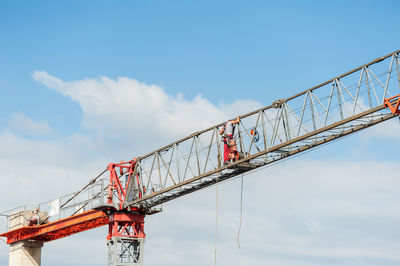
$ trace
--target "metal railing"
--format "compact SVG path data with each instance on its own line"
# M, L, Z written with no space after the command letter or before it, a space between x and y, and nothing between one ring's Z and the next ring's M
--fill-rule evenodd
M39 208L40 214L40 223L44 223L56 221L61 219L105 205L107 193L106 189L109 184L109 179L98 179L97 181L91 184L84 189L77 195L74 192L55 199L37 204L26 205L11 209L0 213L1 225L0 229L4 232L17 228L17 227L27 225L27 221L31 216L34 209Z

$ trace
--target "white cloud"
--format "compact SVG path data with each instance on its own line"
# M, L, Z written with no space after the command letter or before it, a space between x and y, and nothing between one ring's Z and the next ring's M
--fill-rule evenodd
M17 113L8 119L8 125L10 129L19 133L21 133L25 135L36 136L44 136L51 135L55 134L55 132L49 125L49 124L43 121L39 122L33 121L33 120L22 113Z
M3 169L2 186L9 188L0 194L0 210L10 209L25 204L31 205L58 197L73 192L83 186L93 177L98 173L106 168L107 161L96 156L89 150L82 150L82 141L76 141L76 138L68 138L48 141L42 140L32 140L17 136L9 132L0 133L0 167ZM13 198L12 205L7 199Z
M373 127L369 129L368 134L363 134L362 136L364 141L370 141L375 138L382 139L389 139L392 141L398 141L398 134L400 127L400 122L399 118L395 117L388 121L386 121Z
M95 134L99 134L104 137L138 143L143 146L146 142L146 152L150 151L149 147L156 147L170 141L174 141L197 130L206 128L232 117L255 109L261 106L259 102L248 100L241 100L228 104L215 105L199 94L191 100L186 100L182 94L172 95L166 93L162 87L155 85L150 85L125 77L114 79L104 76L97 79L86 79L66 82L50 75L44 71L35 71L32 75L34 80L69 97L80 105L83 111L83 118L85 127Z
M388 262L400 262L400 257L397 250L398 241L392 237L400 232L396 225L399 221L400 201L398 195L400 182L396 174L400 167L393 163L360 163L308 161L297 160L284 163L245 177L244 189L243 224L241 234L241 249L237 248L236 237L239 224L239 180L223 183L219 188L218 265L282 265L321 265L329 262L335 265L353 265L360 261L362 265L376 265L377 261L384 265ZM150 217L146 226L149 239L146 245L146 261L153 265L170 265L169 261L161 260L176 250L183 251L181 256L177 256L175 265L185 265L185 261L192 257L191 265L212 265L214 250L215 216L215 189L208 189L166 204L164 213ZM391 173L381 174L386 169L391 169ZM152 252L160 255L152 258Z

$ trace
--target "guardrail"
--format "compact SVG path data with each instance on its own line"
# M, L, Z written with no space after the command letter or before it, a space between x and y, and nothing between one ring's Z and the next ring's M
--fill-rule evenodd
M32 215L34 209L38 208L39 210L40 223L46 223L69 217L69 216L93 209L103 205L106 203L107 191L106 191L109 184L109 179L102 178L98 180L84 189L77 196L76 193L71 193L49 201L43 202L35 205L33 204L25 205L8 210L0 213L0 230L3 232L9 231L16 228L27 225L29 219Z

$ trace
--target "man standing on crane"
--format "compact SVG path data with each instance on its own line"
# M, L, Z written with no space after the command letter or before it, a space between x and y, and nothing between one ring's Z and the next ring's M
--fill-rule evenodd
M35 208L35 209L32 213L31 217L27 220L28 224L26 225L31 226L38 225L40 217L39 219L39 208Z
M239 123L241 118L237 117L236 119L232 120L228 120L225 125L221 128L219 134L223 136L222 139L224 143L224 164L228 163L231 156L230 157L232 143L234 143L233 137L234 133L234 125Z

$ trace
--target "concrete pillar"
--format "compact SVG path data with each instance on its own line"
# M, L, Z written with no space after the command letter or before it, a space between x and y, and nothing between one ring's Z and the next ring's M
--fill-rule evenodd
M21 241L14 243L10 245L9 256L9 266L41 266L41 250L43 246L43 242L35 241L25 240L27 241Z
M41 266L41 250L43 246L43 242L30 240L25 240L10 244L9 255L9 266ZM32 210L22 210L14 213L10 215L9 220L9 230L13 230L27 225L27 219L31 217L32 213ZM40 219L45 219L46 216L46 212L39 212Z

